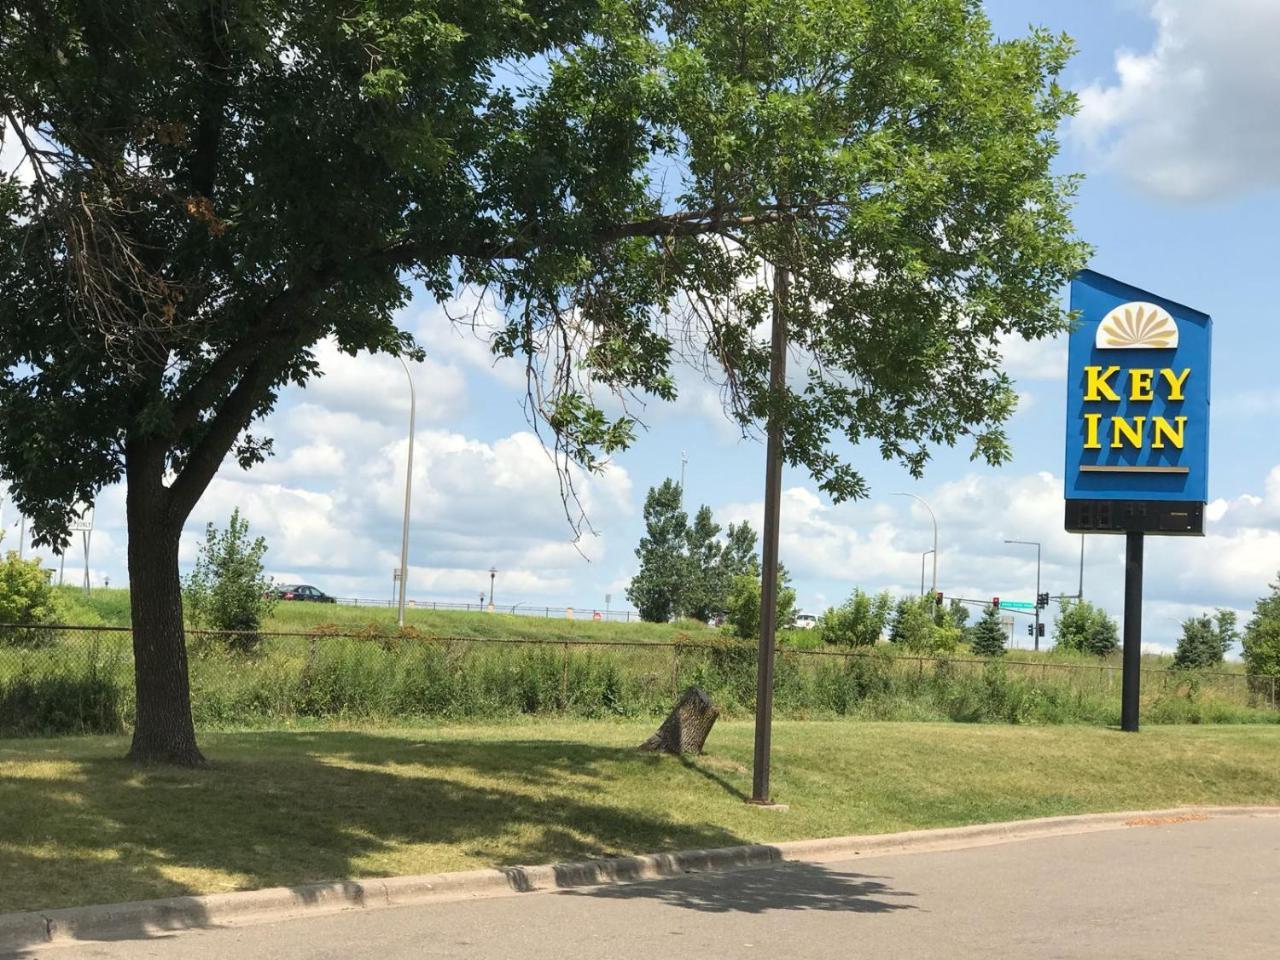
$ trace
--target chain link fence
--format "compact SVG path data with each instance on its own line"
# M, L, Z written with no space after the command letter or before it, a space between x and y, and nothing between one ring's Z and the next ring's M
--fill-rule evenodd
M662 715L683 688L696 683L706 689L727 716L749 716L755 695L756 645L735 640L664 642L429 636L413 629L345 632L325 627L311 632L243 634L191 631L187 633L193 709L203 727L248 727L301 719L392 722L541 715L594 717ZM1118 723L1122 670L1112 663L1086 664L1009 656L994 661L905 655L891 648L798 650L782 647L777 663L775 707L780 718L854 717L884 720L951 720L977 722ZM133 715L133 654L130 628L0 625L0 736L125 732ZM1280 722L1280 679L1226 671L1144 669L1142 689L1144 722Z

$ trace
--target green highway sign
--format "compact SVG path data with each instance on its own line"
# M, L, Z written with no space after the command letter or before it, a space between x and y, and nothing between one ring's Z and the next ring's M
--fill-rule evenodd
M1023 610L1034 610L1035 606L1032 602L1009 601L1001 600L1000 607L1005 608Z

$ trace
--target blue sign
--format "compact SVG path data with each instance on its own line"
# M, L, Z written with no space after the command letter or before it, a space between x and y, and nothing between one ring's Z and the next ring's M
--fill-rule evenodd
M1208 497L1208 467L1211 318L1206 314L1087 269L1076 276L1071 283L1070 304L1080 314L1069 340L1065 482L1067 500L1157 501L1206 502Z

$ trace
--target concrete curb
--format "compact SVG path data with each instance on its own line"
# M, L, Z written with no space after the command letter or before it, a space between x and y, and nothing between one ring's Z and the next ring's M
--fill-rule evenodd
M0 951L8 952L59 942L97 940L144 939L164 932L268 922L297 916L423 904L443 901L549 891L577 887L627 883L707 872L722 872L792 861L813 863L934 850L959 849L1014 841L1143 826L1230 817L1280 817L1280 806L1244 806L1240 807L1183 807L1174 809L1067 816L880 835L854 836L679 852L571 863L304 885L241 892L0 915Z

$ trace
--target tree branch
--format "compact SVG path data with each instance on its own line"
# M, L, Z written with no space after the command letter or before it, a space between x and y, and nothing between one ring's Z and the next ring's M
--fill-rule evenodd
M279 375L295 351L320 332L315 326L304 324L274 350L263 352L248 367L210 422L208 429L190 453L177 477L170 486L170 507L176 516L185 520L213 478L237 438L249 424L267 388Z

